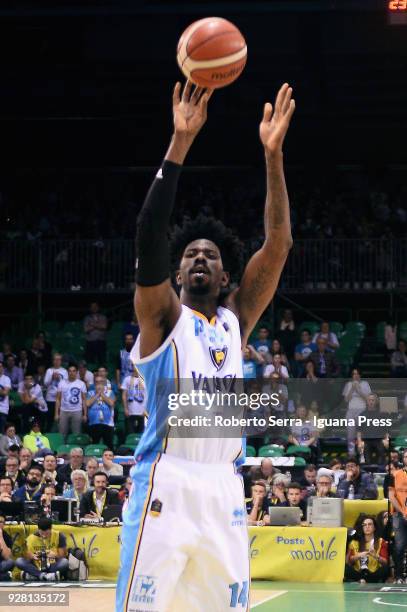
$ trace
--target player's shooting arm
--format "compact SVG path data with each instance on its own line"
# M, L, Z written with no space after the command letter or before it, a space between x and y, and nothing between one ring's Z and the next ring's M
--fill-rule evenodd
M137 236L137 284L134 304L140 328L140 357L148 356L158 348L174 327L181 313L181 306L178 298L171 285L170 276L170 256L168 238L169 223L174 205L179 176L186 156L196 136L206 121L208 101L212 93L209 89L204 92L201 88L192 89L192 83L188 81L181 95L181 84L177 82L173 95L174 132L164 161L147 195L138 219Z
M255 253L249 261L244 272L240 286L231 296L231 307L239 317L244 342L249 335L258 320L272 299L276 290L280 276L292 244L288 195L284 178L282 145L295 109L295 102L291 99L292 89L285 83L280 89L276 99L274 111L270 102L265 105L263 118L260 127L260 138L265 150L267 178L267 193L264 217L265 235L265 240L260 250Z

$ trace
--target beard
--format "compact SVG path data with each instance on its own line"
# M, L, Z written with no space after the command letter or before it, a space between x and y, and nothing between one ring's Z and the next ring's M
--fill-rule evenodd
M34 478L26 481L29 486L34 488L40 484L40 481Z

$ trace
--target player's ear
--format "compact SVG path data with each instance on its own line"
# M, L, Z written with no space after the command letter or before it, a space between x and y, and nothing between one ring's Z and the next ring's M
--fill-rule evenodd
M175 281L177 285L177 286L181 286L182 282L181 281L181 274L179 268L175 273Z
M222 275L221 286L224 287L228 287L230 282L230 276L229 272L223 271Z

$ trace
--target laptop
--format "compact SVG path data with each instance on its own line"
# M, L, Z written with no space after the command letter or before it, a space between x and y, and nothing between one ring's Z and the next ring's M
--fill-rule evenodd
M104 509L102 513L102 518L106 521L104 522L109 522L115 520L119 520L121 523L122 519L122 505L120 504L113 504L108 506Z
M302 510L298 507L273 506L269 506L270 526L288 526L299 525L301 521L302 515Z

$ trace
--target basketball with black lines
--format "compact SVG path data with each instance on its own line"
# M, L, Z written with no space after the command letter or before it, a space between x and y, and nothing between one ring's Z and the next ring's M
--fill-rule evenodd
M179 41L177 49L177 61L184 75L197 85L206 88L220 88L230 84L238 78L244 68L247 58L247 48L245 40L238 28L228 20L217 17L208 17L192 23L184 32Z

